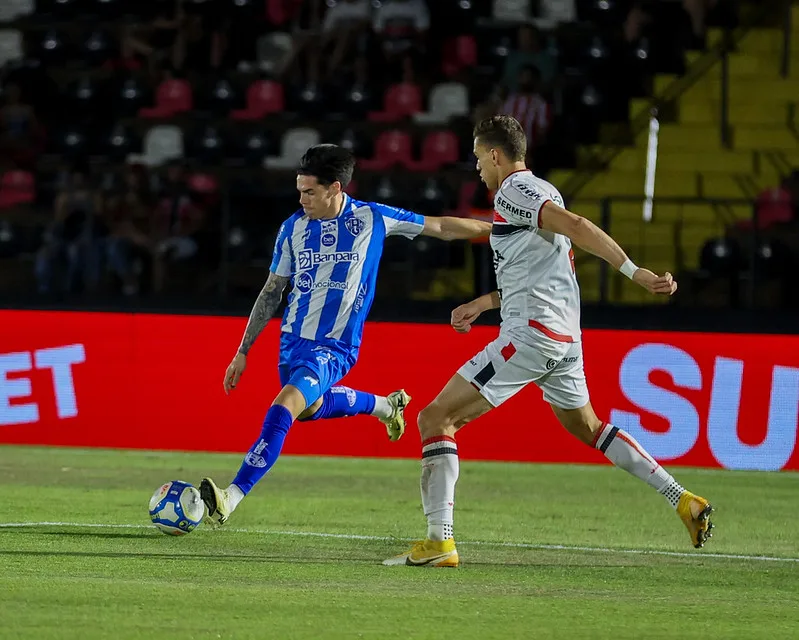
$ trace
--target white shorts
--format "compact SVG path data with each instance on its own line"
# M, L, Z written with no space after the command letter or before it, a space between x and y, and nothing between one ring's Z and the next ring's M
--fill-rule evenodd
M581 343L560 342L547 337L532 327L515 327L500 330L500 335L484 349L461 367L457 372L478 390L493 407L498 406L513 396L531 382L536 384L543 392L543 400L561 409L577 409L590 402L584 373Z

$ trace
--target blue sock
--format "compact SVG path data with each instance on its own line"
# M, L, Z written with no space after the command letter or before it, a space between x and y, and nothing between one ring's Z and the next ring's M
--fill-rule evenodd
M309 420L346 417L362 414L371 414L375 407L375 394L355 390L342 386L334 386L323 395L323 404Z
M258 481L260 481L274 464L279 456L287 433L293 421L292 416L288 409L280 405L272 405L265 416L260 438L251 448L244 460L233 482L246 495Z

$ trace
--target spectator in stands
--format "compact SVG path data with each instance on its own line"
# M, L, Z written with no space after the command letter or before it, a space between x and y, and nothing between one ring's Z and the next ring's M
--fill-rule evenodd
M356 50L363 55L366 49L366 31L369 27L371 22L371 2L367 0L342 0L328 8L322 23L323 47L328 47L332 49L328 58L327 70L328 76L332 77L349 54Z
M137 258L150 258L153 250L151 231L153 207L147 183L148 176L145 168L141 165L127 167L124 185L121 192L110 198L108 203L109 237L107 248L108 263L111 270L122 282L122 290L125 295L135 295L140 289L139 275L136 268Z
M192 199L187 183L183 166L179 161L172 161L167 170L166 183L162 190L155 211L153 227L155 244L154 275L154 290L158 292L163 290L167 262L179 262L191 259L198 251L197 235L201 231L204 220L204 212Z
M652 18L641 2L634 2L631 7L622 26L623 36L626 43L635 43L639 41L643 34L645 27L651 22Z
M428 8L424 0L386 0L375 13L373 19L373 29L379 37L384 58L386 63L390 69L394 70L394 80L399 79L404 70L404 59L409 58L413 60L418 56L423 55L426 49L426 38L430 25L430 16Z
M189 69L197 71L206 71L220 68L227 44L226 34L229 24L224 16L212 2L208 9L191 11L187 14L178 32L175 44L175 54L174 61L177 69ZM198 5L201 9L205 5Z
M3 105L0 109L0 152L14 162L21 165L29 160L35 145L38 126L33 108L22 100L22 94L19 86L15 84L10 84L5 87Z
M516 90L509 93L498 109L498 113L513 116L521 123L527 135L528 141L528 152L527 167L537 168L534 152L537 147L541 147L546 141L546 137L551 124L550 107L539 91L540 83L540 74L536 66L524 66L519 70L516 86Z
M683 7L690 18L692 31L694 39L694 45L700 47L704 47L706 28L706 20L709 13L717 5L717 0L682 0Z
M150 21L143 24L134 24L124 29L122 48L128 52L134 52L145 57L148 62L149 69L153 71L166 62L176 67L179 52L176 43L181 29L185 21L185 15L183 9L183 0L157 0L154 2L142 3L142 8L149 10Z
M555 58L550 50L545 49L542 45L540 32L534 27L529 25L523 25L518 28L517 39L517 48L509 53L506 59L503 74L503 85L510 93L518 89L517 83L522 67L533 66L538 69L542 83L548 85L553 79L557 70Z
M59 266L66 265L65 277L57 288L61 291L74 291L82 287L91 290L96 289L101 276L102 240L105 228L101 219L102 203L99 193L89 185L87 170L78 167L74 169L68 179L66 187L59 192L55 200L54 219L45 233L44 242L36 257L36 276L40 293L50 293L54 287L54 274Z

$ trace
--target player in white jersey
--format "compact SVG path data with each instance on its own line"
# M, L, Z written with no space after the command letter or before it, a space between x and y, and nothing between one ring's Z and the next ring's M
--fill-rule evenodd
M672 295L678 286L669 272L662 276L635 266L615 241L588 220L564 209L561 195L553 185L533 175L525 166L526 140L522 126L510 116L496 116L480 122L474 130L474 149L481 178L495 193L495 215L491 238L498 290L454 309L451 320L454 330L467 333L481 312L500 307L502 320L498 338L461 367L431 404L420 412L418 419L422 440L421 494L428 525L427 537L407 552L383 562L392 565L455 567L460 562L453 535L454 494L459 471L455 434L461 427L512 397L531 382L537 384L563 426L584 443L600 450L611 462L652 486L666 498L688 528L693 545L699 549L711 535L711 505L705 499L687 491L626 432L597 418L590 402L583 367L580 327L580 299L571 243L603 259L655 295Z
M448 240L488 236L492 226L485 222L451 217L428 217L384 204L354 200L343 191L352 178L355 162L352 152L332 144L312 146L303 156L296 180L301 208L285 221L279 230L269 277L253 308L239 348L225 374L224 387L226 394L235 389L245 368L249 350L281 302L283 290L290 281L292 286L281 327L279 374L282 387L266 414L260 436L245 457L236 476L226 489L218 487L210 477L202 480L200 491L211 518L223 524L235 508L278 459L287 432L295 420L314 420L366 414L375 416L385 424L390 440L398 440L405 428L404 409L411 398L401 389L385 397L337 385L357 361L363 329L374 296L379 263L385 238L393 234L411 238L422 235Z

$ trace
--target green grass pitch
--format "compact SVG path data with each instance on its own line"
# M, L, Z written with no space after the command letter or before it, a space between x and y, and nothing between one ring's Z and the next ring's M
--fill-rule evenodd
M797 638L799 627L799 475L674 469L678 481L715 502L716 533L704 550L692 549L685 529L663 498L646 486L613 467L462 462L454 528L463 563L457 570L380 566L381 559L406 549L408 539L425 535L418 488L418 462L401 460L284 457L223 528L205 525L182 539L165 536L148 524L147 505L151 493L166 480L181 479L197 484L204 474L227 483L242 458L232 455L0 447L0 639L97 638L373 639L444 638Z

